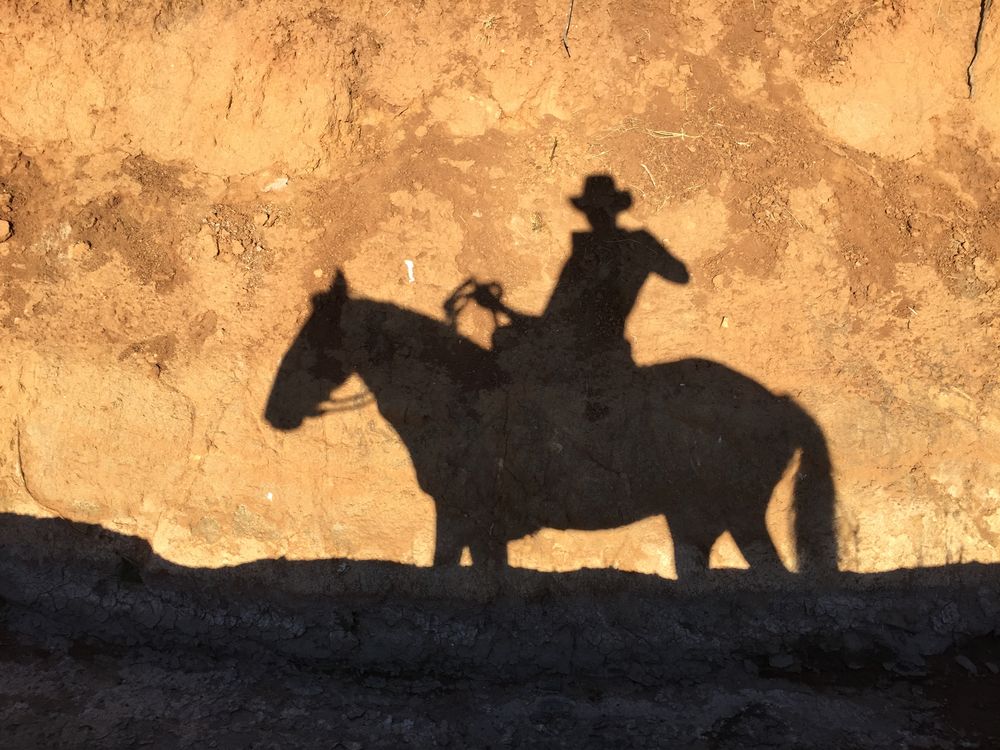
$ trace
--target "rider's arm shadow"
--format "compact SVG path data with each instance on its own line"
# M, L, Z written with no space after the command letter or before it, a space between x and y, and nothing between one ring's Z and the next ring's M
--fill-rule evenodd
M673 255L669 248L663 244L645 229L628 232L629 240L629 250L635 257L632 261L651 274L658 275L667 281L679 284L686 284L691 279L685 264Z

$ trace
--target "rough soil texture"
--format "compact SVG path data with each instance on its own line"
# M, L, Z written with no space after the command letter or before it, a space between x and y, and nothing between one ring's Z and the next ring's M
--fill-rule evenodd
M543 309L584 217L569 204L589 174L609 173L635 200L622 225L646 229L688 267L692 279L684 287L651 277L627 323L635 358L641 365L698 356L722 362L804 405L826 433L833 458L842 569L865 571L997 559L1000 403L996 389L1000 95L990 23L978 64L979 90L970 102L965 79L979 3L891 2L797 6L773 3L588 4L575 12L569 59L559 43L565 9L552 3L498 8L417 3L388 7L86 2L70 8L8 2L3 13L2 189L13 234L2 247L4 510L94 522L150 540L158 552L178 562L214 566L263 557L389 559L426 566L433 550L434 505L417 487L408 453L373 405L312 420L288 435L275 431L261 417L278 362L308 311L310 299L341 267L354 291L441 319L443 300L468 276L501 282L510 306L533 313ZM591 535L545 532L511 545L512 564L543 569L607 566L673 575L663 520ZM492 319L472 308L459 322L467 334L488 345Z
M515 569L498 578L468 567L443 570L382 562L267 560L217 570L183 568L157 557L143 541L84 524L3 514L0 529L6 542L0 557L0 596L5 603L0 631L0 721L7 747L145 746L166 747L600 747L759 748L994 747L1000 735L997 707L1000 655L996 632L1000 601L995 568L975 565L845 577L822 589L808 580L776 588L738 573L683 587L655 576L591 570L559 576Z
M576 2L565 53L566 3L171 1L0 2L0 531L6 557L3 695L20 696L1 717L23 747L92 745L105 730L111 746L148 738L179 747L226 723L218 746L282 747L321 706L344 747L419 744L555 746L556 739L517 733L565 722L565 745L662 746L942 747L990 735L977 713L947 707L990 679L985 657L955 671L952 650L995 631L995 567L1000 561L1000 290L1000 10L986 18L970 99L967 75L981 6L978 0ZM825 437L835 501L825 519L845 580L722 572L715 583L674 583L680 551L670 513L577 529L540 528L512 538L499 590L473 566L435 577L437 498L401 425L437 420L441 404L412 391L404 414L357 396L371 387L354 374L339 386L330 412L282 431L265 414L283 358L340 270L352 294L445 322L444 301L468 278L499 283L509 308L541 316L588 220L572 203L590 176L608 174L633 202L617 219L622 230L641 231L683 265L688 278L649 277L624 323L632 366L710 359L795 402ZM501 662L477 656L426 678L394 673L380 659L345 659L361 675L378 665L378 684L319 669L311 659L343 660L354 642L332 640L298 656L261 624L253 648L228 657L168 638L143 619L141 603L109 607L124 624L110 629L100 595L119 569L94 573L47 531L29 555L19 517L66 520L120 564L139 581L167 575L150 600L170 600L194 580L212 589L295 594L287 610L303 617L331 598L347 622L373 598L440 625L472 629L487 652L526 599L550 602L529 614L524 639L553 622L571 634L576 615L595 639L621 637L638 612L621 595L683 602L673 641L724 654L707 677L690 662L674 678L661 663L655 690L609 672L605 660L559 672L605 680L590 692L548 699L543 676L514 671L523 689L476 681ZM748 658L801 667L796 638L837 631L884 650L863 660L868 682L820 689L740 667ZM803 450L788 462L762 515L784 567L801 569L794 483L809 472ZM586 496L589 479L627 460L594 426L575 455L555 433L527 446L559 452L557 479ZM772 434L749 431L732 451L721 437L713 455L737 479L763 469ZM488 352L494 343L495 315L470 301L453 329ZM945 659L919 689L887 682L900 653ZM710 547L713 568L757 568L751 548L723 532ZM740 612L747 586L764 586L756 620L771 639L758 643L722 612ZM162 718L195 726L178 696L200 693L211 708L190 735L165 736L150 727ZM426 674L439 633L429 624L404 643ZM545 425L560 394L550 387L520 409ZM39 596L62 581L86 607ZM577 392L580 426L607 419ZM421 362L421 342L386 355L393 363ZM143 710L123 711L114 690L142 697ZM714 439L711 418L675 422ZM106 726L94 718L114 703L124 723ZM536 665L539 646L523 647L511 663ZM63 725L42 726L50 705L62 706ZM496 595L495 619L468 620ZM782 604L782 592L805 604L801 618ZM862 717L858 734L828 734ZM493 717L471 730L461 723L479 713ZM254 560L278 566L256 580ZM353 691L341 709L323 697ZM573 577L602 568L600 584ZM355 562L362 573L330 584ZM237 619L247 596L225 604ZM269 689L297 696L275 703ZM372 632L393 630L390 614Z

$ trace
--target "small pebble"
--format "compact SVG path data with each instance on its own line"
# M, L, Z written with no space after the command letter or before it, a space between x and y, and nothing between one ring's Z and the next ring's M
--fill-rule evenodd
M68 251L68 257L71 259L78 259L86 255L91 250L91 244L86 241L79 241L72 244Z
M262 192L270 192L284 189L289 184L289 178L286 176L282 176L265 185L262 189Z
M721 328L729 328L730 326L730 320L727 315L722 318L721 325L720 323Z
M789 654L777 654L769 657L768 662L771 667L777 669L787 669L791 667L795 664L795 658Z
M0 220L0 242L3 242L9 239L12 234L12 226L10 222L4 220Z
M265 226L269 218L269 214L265 211L261 211L254 214L253 220L254 226L261 227Z
M210 226L206 224L201 227L196 237L197 257L204 259L211 259L219 256L219 248L218 241Z
M961 654L960 654L955 657L955 662L961 666L972 675L978 675L978 669L974 663L967 657Z
M12 205L12 194L4 192L6 193L0 193L0 210L10 210Z

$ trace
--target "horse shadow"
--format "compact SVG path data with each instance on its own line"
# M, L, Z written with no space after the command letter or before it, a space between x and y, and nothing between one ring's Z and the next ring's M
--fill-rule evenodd
M312 298L312 312L281 361L265 410L266 421L285 432L328 412L331 394L354 372L365 382L381 413L407 447L421 488L434 499L436 512L435 566L456 566L467 548L475 566L506 566L508 543L544 528L592 530L618 527L652 516L665 516L672 536L678 578L705 575L711 546L729 531L754 573L787 574L764 519L775 486L797 458L793 497L798 572L818 577L837 572L837 552L833 521L835 493L823 431L801 406L722 364L695 358L638 367L624 334L625 321L645 280L653 273L679 285L688 282L687 268L647 233L621 230L613 218L632 201L607 175L591 175L573 204L587 215L593 231L573 235L571 253L544 313L535 317L507 307L500 284L467 280L444 304L444 321L353 293L339 270L329 290ZM489 350L458 334L455 321L469 303L492 311L498 324Z

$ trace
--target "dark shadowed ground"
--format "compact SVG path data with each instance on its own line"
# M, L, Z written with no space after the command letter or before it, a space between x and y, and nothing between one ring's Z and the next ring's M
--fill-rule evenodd
M153 554L145 542L79 523L0 516L0 594L4 601L0 626L0 718L5 748L64 747L351 747L654 747L741 748L994 747L997 740L996 703L1000 657L994 627L1000 606L995 569L976 565L865 576L845 574L827 584L771 587L747 574L714 574L697 586L608 570L550 575L515 569L489 579L471 567L444 571L377 562L275 560L216 570L180 568Z

